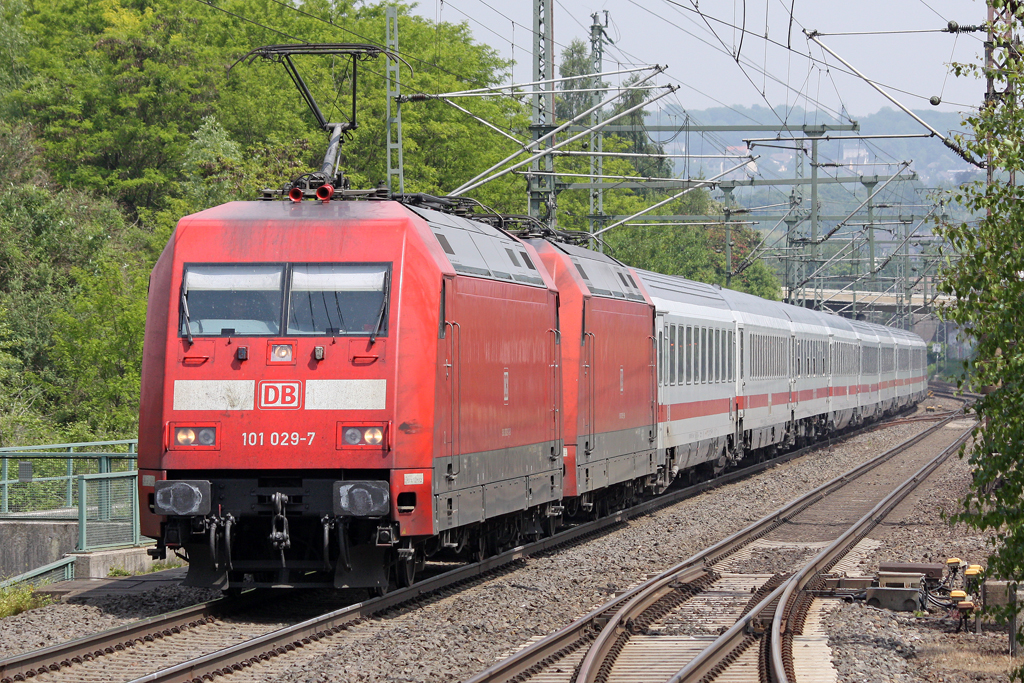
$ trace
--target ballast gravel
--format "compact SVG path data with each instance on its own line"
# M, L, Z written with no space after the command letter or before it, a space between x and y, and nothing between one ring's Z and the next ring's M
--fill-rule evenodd
M464 681L531 641L561 628L607 600L740 529L808 489L813 488L928 427L926 423L910 423L880 429L773 468L741 482L730 484L628 523L603 536L544 556L530 558L450 595L414 608L396 610L306 647L301 651L231 675L232 681L326 682L331 681ZM9 654L85 635L138 618L178 607L203 598L179 587L152 597L164 605L126 613L121 606L99 602L54 605L0 620L0 642ZM933 548L927 535L941 526L922 528L912 543L935 555L948 553L942 539ZM954 406L953 402L934 399L927 404ZM890 680L879 677L841 679L863 681ZM762 567L776 560L765 556ZM922 517L937 519L933 511Z

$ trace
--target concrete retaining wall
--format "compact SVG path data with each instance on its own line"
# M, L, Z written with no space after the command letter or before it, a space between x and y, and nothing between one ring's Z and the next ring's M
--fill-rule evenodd
M5 578L21 574L58 560L75 550L78 538L78 521L62 520L23 520L0 519L0 578Z

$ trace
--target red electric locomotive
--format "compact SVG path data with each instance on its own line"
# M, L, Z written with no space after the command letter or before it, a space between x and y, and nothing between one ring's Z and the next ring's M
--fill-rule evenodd
M394 202L234 202L182 219L152 274L145 345L139 451L144 534L157 538L161 546L188 552L190 584L214 586L320 584L385 588L388 567L396 567L399 583L410 583L428 540L451 547L518 538L523 519L547 520L562 495L556 292L532 248L490 227L427 209L412 210ZM466 530L489 520L502 520L470 539Z

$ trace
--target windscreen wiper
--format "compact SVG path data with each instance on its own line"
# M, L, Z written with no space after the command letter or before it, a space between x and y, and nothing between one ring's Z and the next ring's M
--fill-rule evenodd
M346 331L342 309L338 295L338 291L333 291L334 296L336 308L339 318L339 327L335 329L342 331L340 333L345 333ZM326 300L325 302L325 311L326 309Z
M385 313L387 306L389 296L390 282L390 272L385 277L383 288L383 296L381 305L374 330L370 337L370 344L372 345L380 331L385 318Z
M181 294L180 295L183 312L186 324L186 335L190 346L194 343L191 331L190 316L187 301L187 289L185 285L185 281L183 280L180 290Z

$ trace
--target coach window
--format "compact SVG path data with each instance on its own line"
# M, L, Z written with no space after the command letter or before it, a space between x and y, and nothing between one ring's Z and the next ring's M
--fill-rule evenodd
M738 341L739 353L739 375L741 380L745 378L745 370L746 366L744 356L744 331L740 328Z
M752 334L750 338L751 356L750 361L751 379L759 379L760 368L759 359L759 335Z
M754 368L754 377L760 380L765 378L765 335L758 335L753 347L757 351L758 357L758 363Z
M676 382L676 331L677 325L671 325L670 330L669 353L669 383L674 385Z
M686 334L684 326L680 325L679 328L679 337L676 341L676 384L681 384L685 381L685 377L683 374L683 353L686 351L683 343L683 335Z
M728 381L735 381L734 370L734 360L735 354L734 337L734 333L731 329L728 333Z
M724 379L723 367L724 365L724 353L722 352L721 339L721 329L716 329L714 333L715 339L714 347L715 349L715 362L714 366L715 370L715 382L720 384Z
M729 348L728 337L730 333L726 330L722 330L721 344L722 354L722 381L726 383L729 379L729 362L730 358L729 353Z
M210 264L190 264L185 266L180 294L180 333L182 337L203 336L275 335L280 333L282 306L284 265L246 264L214 265Z
M706 373L707 383L715 383L714 368L715 359L714 340L714 330L710 328L707 331L707 375Z
M717 343L719 330L715 329L709 329L708 340L710 349L709 354L709 382L716 383L719 381L719 366L720 362L718 345Z
M709 329L709 383L717 383L718 379L718 356L717 341L718 329Z
M389 267L382 264L297 264L292 267L290 290L287 335L360 335L387 336L387 316Z
M720 383L720 382L724 381L724 367L725 357L722 346L722 331L719 329L715 329L715 381Z
M678 328L677 351L677 363L676 367L677 375L677 384L681 385L685 382L684 367L684 355L687 351L684 341L684 326L680 325Z
M693 360L692 362L693 350L692 326L686 326L685 331L685 345L684 349L685 365L685 380L687 384L691 384L693 377L692 371L693 367Z
M707 328L701 328L700 347L700 365L701 383L706 383L708 375L707 370Z
M755 358L752 369L752 374L755 379L761 379L763 371L762 364L762 335L755 335L753 341L753 350L755 354Z
M708 350L708 383L712 383L716 382L715 372L717 356L714 340L715 330L710 328L709 327L707 340Z

